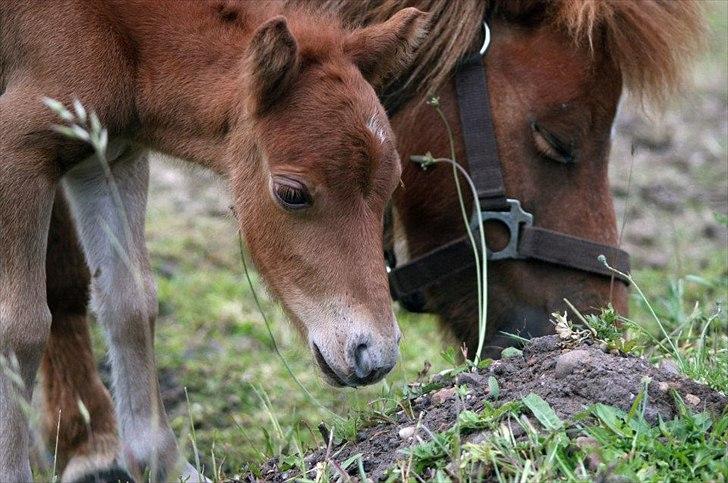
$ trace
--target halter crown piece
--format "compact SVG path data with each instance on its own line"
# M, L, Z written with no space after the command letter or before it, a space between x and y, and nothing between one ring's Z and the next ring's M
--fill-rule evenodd
M608 269L599 259L602 254L613 268L625 274L630 272L629 255L620 248L534 226L533 215L523 209L519 200L507 197L494 133L487 80L482 59L490 44L491 34L488 24L483 21L484 41L479 51L467 55L458 65L455 72L456 91L463 138L468 162L470 177L475 185L482 212L472 214L470 229L477 242L479 222L498 221L509 229L509 241L503 249L496 251L486 250L489 261L512 260L532 260L549 263L620 281L629 285L629 279ZM426 304L425 289L475 264L469 237L464 236L398 266L392 249L385 253L388 267L391 296L407 309L414 312L424 312ZM383 99L391 117L407 100L397 99L392 106L386 103L392 96Z

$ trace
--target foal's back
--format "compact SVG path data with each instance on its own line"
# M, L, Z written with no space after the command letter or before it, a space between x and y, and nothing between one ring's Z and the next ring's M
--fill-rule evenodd
M186 83L184 78L214 76L219 78L221 71L232 74L226 79L228 85L239 80L240 58L247 36L280 5L272 2L235 2L234 7L226 7L224 3L139 0L46 0L42 1L8 0L0 3L0 92L13 92L14 99L25 98L25 102L12 102L13 108L26 110L37 122L26 125L20 135L50 152L62 150L65 144L52 137L41 135L54 120L39 101L41 96L67 100L76 97L95 110L111 135L131 137L145 111L154 110L154 103L183 101L185 97L197 100L206 94L198 91L202 83ZM63 172L69 168L67 158L79 157L78 150L57 156L64 161L60 167ZM189 87L182 92L178 89L159 92L158 87L182 82ZM161 71L168 82L158 82ZM152 84L156 90L146 89Z

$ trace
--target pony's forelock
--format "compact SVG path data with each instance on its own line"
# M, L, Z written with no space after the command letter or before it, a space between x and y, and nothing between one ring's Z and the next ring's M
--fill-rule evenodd
M585 45L593 51L601 48L619 68L626 88L632 95L659 106L667 97L681 87L692 58L699 52L705 35L703 8L698 0L670 1L666 0L618 1L590 0L561 0L555 3L552 21L566 30L578 45Z

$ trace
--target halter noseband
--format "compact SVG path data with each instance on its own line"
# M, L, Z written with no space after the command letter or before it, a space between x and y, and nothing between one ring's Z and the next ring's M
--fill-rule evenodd
M487 81L482 61L490 42L490 29L484 21L484 42L480 50L467 56L459 63L455 73L456 90L461 124L470 175L476 188L481 207L482 221L498 220L509 229L509 241L502 250L494 252L488 249L487 258L492 261L511 259L542 261L604 277L614 278L628 285L628 279L611 271L598 260L599 255L604 255L611 266L624 273L630 272L629 254L619 248L533 226L533 216L522 209L519 200L507 198L492 120ZM472 266L474 262L469 237L461 237L398 266L392 249L385 254L389 275L390 291L393 299L399 301L408 311L423 312L426 303L424 290L433 284ZM391 95L383 98L390 117L407 101ZM476 235L479 218L474 212L470 229Z

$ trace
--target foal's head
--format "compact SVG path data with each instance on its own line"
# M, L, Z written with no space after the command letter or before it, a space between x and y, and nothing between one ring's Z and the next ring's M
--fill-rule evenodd
M254 262L274 295L282 301L285 310L307 341L320 368L332 384L351 387L379 381L397 362L400 333L392 311L384 264L381 236L385 204L400 181L401 168L389 122L372 86L379 85L405 65L424 32L425 15L416 9L405 9L383 24L348 32L325 21L296 17L277 17L260 26L249 46L246 122L253 126L251 140L247 135L230 154L233 187L240 224Z

